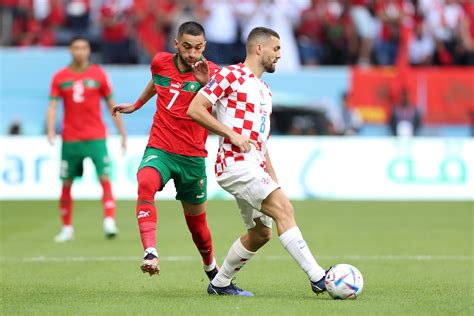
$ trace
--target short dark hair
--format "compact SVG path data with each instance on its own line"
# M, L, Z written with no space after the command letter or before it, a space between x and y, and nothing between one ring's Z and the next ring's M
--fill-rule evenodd
M197 36L201 35L205 36L205 31L202 25L196 22L192 21L188 21L181 24L178 29L178 37L180 37L184 34L192 35L193 36Z
M279 39L281 39L280 38L279 34L275 31L269 28L263 27L257 27L253 29L252 29L247 38L247 47L248 49L250 43L256 40L256 39L263 38L267 39L273 36Z
M86 37L82 36L78 35L80 36L75 36L69 41L69 45L67 46L71 46L75 41L81 40L86 41L90 46L90 40Z

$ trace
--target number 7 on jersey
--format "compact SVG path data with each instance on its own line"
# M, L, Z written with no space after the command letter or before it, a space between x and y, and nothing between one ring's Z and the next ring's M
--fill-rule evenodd
M171 108L178 96L180 92L178 90L170 89L169 91L174 94L172 98L166 108L169 109Z

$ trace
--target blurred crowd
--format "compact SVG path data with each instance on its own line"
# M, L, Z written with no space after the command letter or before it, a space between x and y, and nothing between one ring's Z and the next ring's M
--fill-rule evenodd
M100 62L121 64L134 63L146 63L157 51L173 50L173 41L178 24L188 20L201 22L207 31L207 44L206 57L220 64L229 64L241 60L244 52L243 44L248 33L254 26L261 25L273 28L280 34L285 55L281 62L280 69L294 69L302 65L392 65L396 63L400 47L404 44L408 51L408 61L413 65L474 65L474 1L468 0L1 0L1 45L6 46L64 46L75 35L87 36L92 42Z

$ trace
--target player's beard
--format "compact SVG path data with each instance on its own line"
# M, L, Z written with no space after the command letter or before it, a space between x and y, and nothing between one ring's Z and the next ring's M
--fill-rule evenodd
M276 68L276 64L274 63L274 59L273 59L270 57L263 58L263 62L262 64L265 70L265 72L270 73L271 73L275 72Z
M187 68L191 69L193 64L196 63L194 62L196 61L192 62L183 58L181 54L180 55L178 51L178 59L180 59L181 63L185 65Z

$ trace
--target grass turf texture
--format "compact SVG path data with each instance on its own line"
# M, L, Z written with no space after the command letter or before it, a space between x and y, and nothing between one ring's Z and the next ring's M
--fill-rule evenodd
M364 276L365 286L361 297L355 301L334 301L326 294L317 296L312 293L306 277L281 246L274 230L274 237L237 275L236 284L256 294L254 298L211 297L206 294L207 281L181 212L178 202L158 202L159 213L158 250L162 260L161 264L162 276L149 278L138 270L142 251L134 212L134 202L118 201L118 224L121 232L117 239L110 241L103 238L101 207L99 201L76 201L74 209L75 241L65 244L55 244L52 239L60 230L56 201L0 201L1 213L1 314L98 314L215 315L230 314L253 315L366 314L373 315L456 315L473 313L473 202L335 202L303 201L294 203L298 222L307 242L321 265L325 267L338 263L349 263L358 267ZM208 211L208 221L212 231L217 259L221 263L230 245L243 231L243 225L234 202L210 201Z

